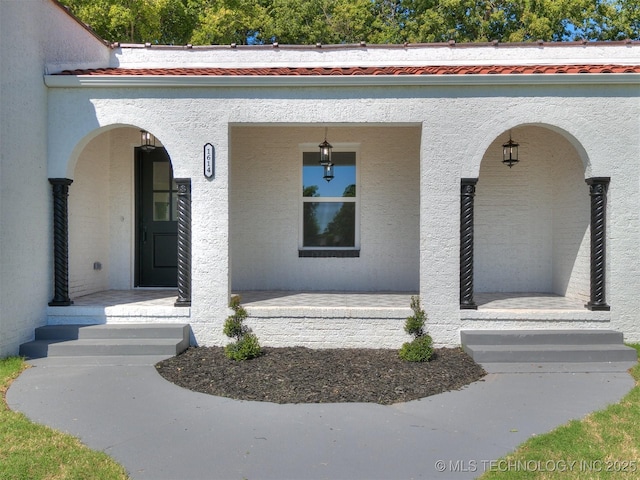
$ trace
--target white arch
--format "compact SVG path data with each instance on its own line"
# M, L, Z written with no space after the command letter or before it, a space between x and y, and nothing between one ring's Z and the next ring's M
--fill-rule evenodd
M576 135L565 128L552 123L540 121L534 121L520 122L515 120L498 124L497 125L492 117L485 124L487 128L476 142L468 145L470 162L465 164L469 171L461 173L461 178L477 178L479 175L481 163L489 148L498 138L508 140L509 132L512 132L515 141L517 138L517 131L531 126L545 128L560 135L564 138L573 146L583 165L585 178L591 177L591 161L588 153L584 147L583 142L576 137Z
M114 123L96 128L86 132L82 138L78 139L76 143L69 149L65 159L64 151L58 151L49 164L49 178L65 178L74 179L75 171L78 161L86 147L94 139L107 132L120 128L130 128L137 131L146 130L153 134L156 138L157 144L164 147L169 155L170 160L173 165L169 151L160 138L156 136L153 129L148 130L137 125L131 124Z

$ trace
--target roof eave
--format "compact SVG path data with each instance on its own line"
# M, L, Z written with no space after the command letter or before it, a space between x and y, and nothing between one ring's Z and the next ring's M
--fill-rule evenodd
M477 74L455 75L341 75L277 76L241 76L237 75L220 76L130 75L45 75L44 79L46 87L55 88L81 88L85 87L118 88L235 87L352 87L379 86L485 86L494 85L498 86L519 85L581 85L600 84L615 85L640 84L640 73L580 73L578 74Z

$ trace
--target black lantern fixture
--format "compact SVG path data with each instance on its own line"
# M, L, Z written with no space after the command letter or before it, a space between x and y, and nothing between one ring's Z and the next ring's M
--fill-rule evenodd
M519 162L518 155L518 150L519 144L513 141L510 133L509 141L502 145L503 149L503 158L502 162L510 168L514 165Z
M156 140L153 134L145 130L141 130L141 149L146 152L153 151L156 147L156 143L155 145Z
M324 173L323 178L328 182L330 182L334 177L334 164L324 165Z
M319 145L320 153L320 158L319 162L321 166L325 166L332 165L331 159L332 149L332 145L326 140L327 134L327 129L325 129L325 138L323 142Z
M324 173L323 177L327 182L331 181L334 177L334 166L331 159L332 153L332 146L327 140L327 130L325 127L325 138L323 142L319 145L320 153L320 159L319 161L320 165L324 167Z

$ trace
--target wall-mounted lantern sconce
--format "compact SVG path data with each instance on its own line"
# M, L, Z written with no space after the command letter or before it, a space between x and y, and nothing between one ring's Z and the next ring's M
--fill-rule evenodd
M331 159L332 153L332 146L327 140L327 130L325 127L325 138L323 142L319 145L320 153L320 159L319 161L320 165L324 167L324 173L323 177L327 182L331 181L334 177L333 168L333 164Z
M146 152L153 151L156 147L156 140L153 134L145 130L141 130L141 149Z
M503 158L502 162L510 168L514 165L519 162L518 154L518 150L519 144L513 141L510 133L509 141L502 145L503 149Z

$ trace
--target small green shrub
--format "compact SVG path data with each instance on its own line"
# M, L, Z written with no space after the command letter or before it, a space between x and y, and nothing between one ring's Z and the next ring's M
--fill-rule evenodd
M231 338L235 338L237 342L246 334L250 332L250 328L243 324L243 321L248 317L248 313L240 304L240 296L233 296L228 306L234 310L234 314L226 319L223 331L225 335Z
M239 361L251 359L261 355L261 348L257 336L250 332L244 335L241 339L233 343L231 343L225 346L225 353L228 358Z
M224 347L225 353L227 357L233 360L245 360L254 358L259 356L262 352L257 336L253 334L251 329L243 323L248 316L247 312L240 304L240 296L233 296L230 302L229 307L234 310L234 314L228 317L225 322L223 332L227 336L236 340Z
M404 330L407 333L414 336L413 341L404 343L399 351L399 355L404 361L419 362L429 361L433 354L432 338L424 332L424 327L427 317L420 304L420 300L418 296L412 296L410 306L414 314L406 319Z
M414 339L413 341L404 343L399 351L399 355L403 360L413 362L425 362L430 360L433 354L432 338L428 335L423 335Z

